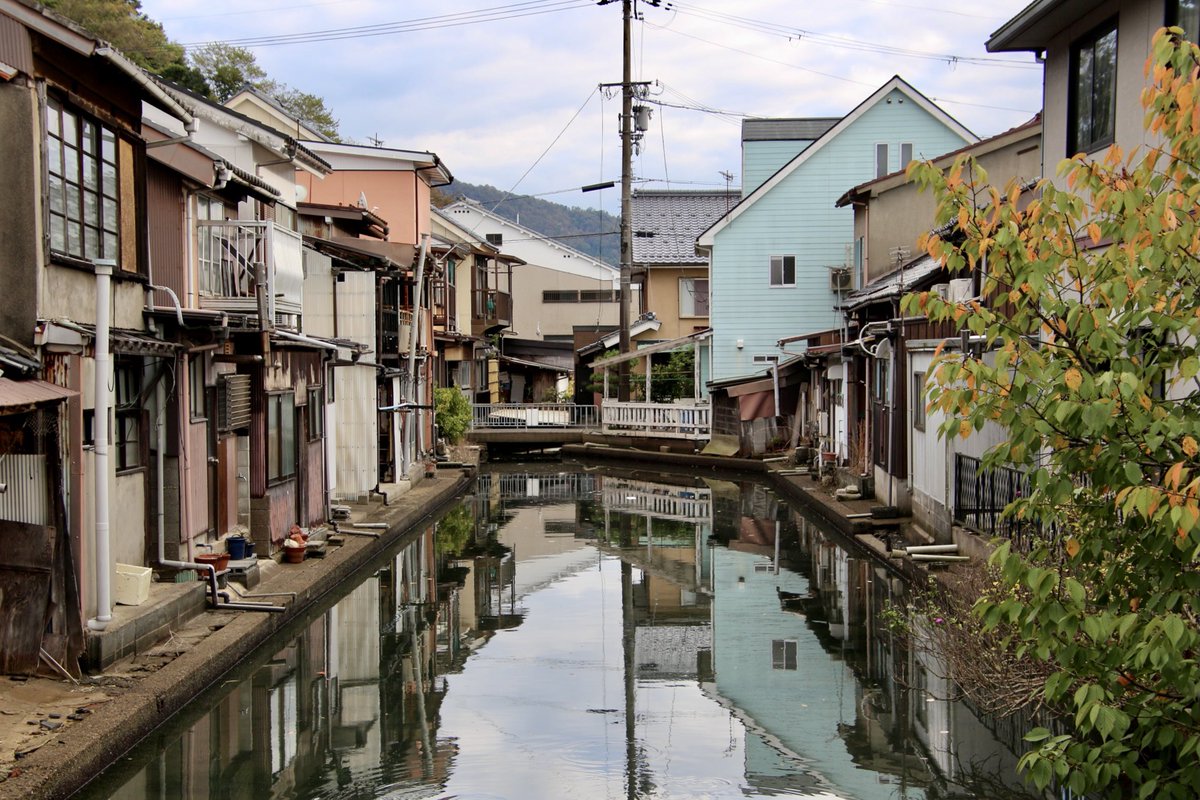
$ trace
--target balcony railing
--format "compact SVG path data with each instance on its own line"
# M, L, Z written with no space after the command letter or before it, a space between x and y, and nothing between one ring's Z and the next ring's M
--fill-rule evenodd
M272 322L293 323L288 317L301 314L303 276L301 236L270 221L227 220L211 221L197 221L197 251L201 307L240 313L258 314L257 276L260 265L264 268L266 283L264 290L267 313Z
M624 402L604 400L601 406L601 431L606 434L622 434L698 440L708 440L711 434L711 409L709 405L690 402L666 403Z
M433 314L433 324L447 331L457 330L456 290L454 286L447 283L445 279L438 279L433 284L431 290L432 296L431 303Z
M487 289L477 289L472 292L473 300L472 317L473 321L472 330L473 334L488 333L510 325L512 321L512 300L509 294L497 290Z
M412 332L412 312L408 310L393 310L385 309L380 312L382 316L381 325L381 353L391 355L398 354L402 356L407 355L410 347Z

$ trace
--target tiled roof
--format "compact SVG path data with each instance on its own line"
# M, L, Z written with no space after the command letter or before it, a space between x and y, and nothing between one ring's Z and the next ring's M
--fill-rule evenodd
M633 263L641 265L707 265L707 258L695 253L696 238L740 200L740 191L686 190L642 190L633 194L631 202Z
M813 118L782 118L744 119L742 123L742 141L780 141L815 140L821 137L841 119L840 117L817 117Z

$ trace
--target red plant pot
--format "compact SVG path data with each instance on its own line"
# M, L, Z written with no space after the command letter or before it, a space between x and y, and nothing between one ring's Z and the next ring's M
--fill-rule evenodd
M213 565L218 572L227 569L230 556L226 551L221 553L202 553L194 557L195 562L205 565Z
M306 554L306 548L302 547L294 547L290 548L286 547L283 550L283 558L286 563L300 563L304 561Z

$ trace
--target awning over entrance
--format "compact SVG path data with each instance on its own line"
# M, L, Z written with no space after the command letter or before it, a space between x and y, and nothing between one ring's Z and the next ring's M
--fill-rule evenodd
M687 336L661 342L634 350L630 352L595 361L590 365L595 369L600 369L618 364L627 361L658 353L671 351L711 338L713 330L707 329Z
M39 380L17 381L0 377L0 413L17 413L40 405L60 402L79 393L55 384Z

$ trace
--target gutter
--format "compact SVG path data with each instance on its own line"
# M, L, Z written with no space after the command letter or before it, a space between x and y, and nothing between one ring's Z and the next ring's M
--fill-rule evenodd
M100 41L92 54L104 59L142 86L160 108L167 111L187 125L194 125L194 115L173 98L156 82L146 73L131 62L110 45Z

